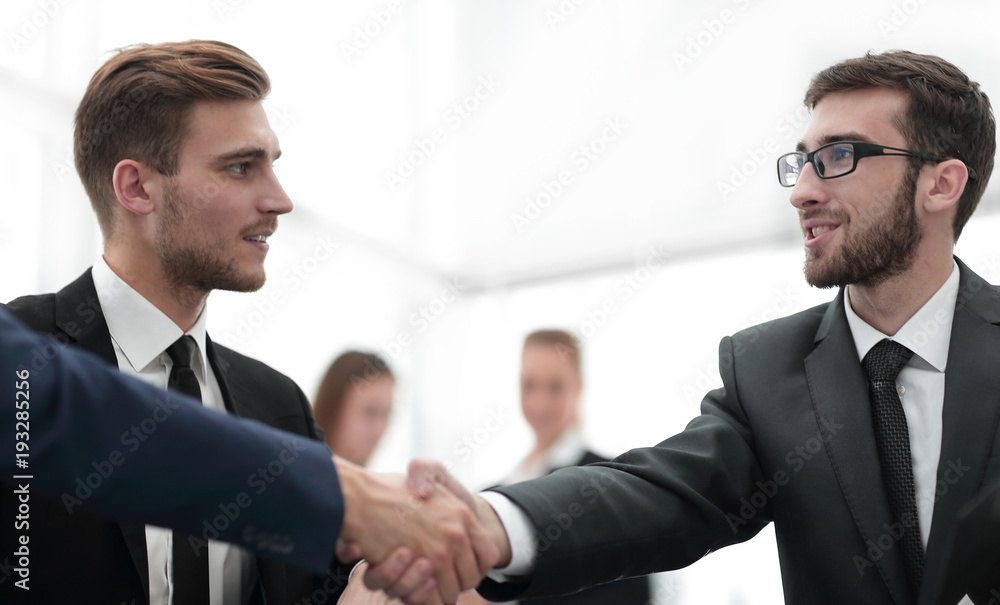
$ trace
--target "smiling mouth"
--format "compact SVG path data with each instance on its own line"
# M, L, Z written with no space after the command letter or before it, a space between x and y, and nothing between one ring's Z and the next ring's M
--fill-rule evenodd
M242 239L249 241L257 242L266 243L268 236L264 235L253 235L251 236L247 236Z
M836 229L838 227L835 225L823 225L808 229L811 238L816 238L823 234Z

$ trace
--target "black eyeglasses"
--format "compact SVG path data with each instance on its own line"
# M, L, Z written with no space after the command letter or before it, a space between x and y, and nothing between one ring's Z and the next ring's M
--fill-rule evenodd
M807 163L812 163L817 175L823 179L830 179L848 175L856 169L858 160L865 157L886 156L898 156L911 157L936 162L942 162L951 159L909 150L856 141L841 141L824 145L809 153L798 151L785 154L778 158L777 166L779 183L785 187L791 187L795 185L799 176ZM967 165L970 180L977 180L977 175L973 168Z

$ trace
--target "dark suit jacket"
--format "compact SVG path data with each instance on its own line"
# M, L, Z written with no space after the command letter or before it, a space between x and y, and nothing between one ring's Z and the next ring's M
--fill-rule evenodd
M93 602L148 604L148 561L144 526L140 524L114 523L80 514L69 514L62 505L41 506L32 511L38 523L31 539L34 544L33 573L38 580L31 596L33 602L78 602L88 594ZM207 340L206 353L219 384L227 410L240 417L256 419L268 425L322 442L321 432L314 422L308 400L293 381L264 364ZM34 330L51 334L57 340L89 351L115 365L117 361L105 318L100 308L92 276L90 270L56 294L21 297L8 304L9 311ZM293 604L307 597L315 590L323 590L323 579L297 568L277 563L264 557L257 557L258 580L249 603ZM338 593L347 578L337 578L333 585Z
M40 576L51 578L54 572L40 569L35 541L42 518L35 513L41 498L46 496L59 503L66 502L79 516L88 513L175 528L194 535L202 533L204 520L218 516L220 503L242 502L246 504L228 526L217 525L220 538L320 573L328 569L343 516L343 501L336 470L325 445L247 420L205 409L199 402L130 377L84 350L56 347L51 340L27 329L0 306L0 374L11 379L0 391L0 408L10 421L0 422L0 446L4 451L28 453L21 468L13 455L0 457L0 478L5 498L12 493L25 508L0 526L6 552L0 555L1 602L10 603L14 583L23 579L21 556L27 561L27 587L36 594L48 589L37 584ZM287 459L292 452L295 458L265 491L248 489L247 478L276 460ZM151 420L158 422L154 438L131 450L121 443L122 432ZM28 444L27 451L14 445Z
M649 582L645 577L628 578L613 582L592 587L571 595L553 596L544 596L524 599L519 601L525 605L647 605L650 599ZM584 455L574 466L580 466L608 460L592 452L587 450Z
M707 393L701 412L682 432L653 447L633 450L608 463L561 470L534 481L498 489L525 510L539 531L539 554L534 574L522 583L499 585L486 581L479 591L497 600L563 592L603 581L683 567L718 548L749 539L768 523L774 521L786 602L790 604L911 604L918 600L907 588L902 559L896 544L876 448L865 379L846 318L843 291L833 302L723 338L719 349L723 388ZM925 563L924 588L943 570L945 544L960 509L1000 474L1000 292L960 263L960 283L947 364L938 488ZM552 519L571 516L572 525L563 531Z

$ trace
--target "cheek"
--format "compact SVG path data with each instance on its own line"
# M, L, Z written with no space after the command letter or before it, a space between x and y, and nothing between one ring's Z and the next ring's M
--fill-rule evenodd
M573 406L568 398L560 401L559 412L560 410L560 418L563 420L567 420L571 418L573 414Z
M371 431L372 438L376 440L380 439L385 432L387 428L387 422L380 420L372 422Z
M341 419L338 429L337 440L340 443L355 443L359 441L365 427L365 423L364 419L356 414L348 413Z

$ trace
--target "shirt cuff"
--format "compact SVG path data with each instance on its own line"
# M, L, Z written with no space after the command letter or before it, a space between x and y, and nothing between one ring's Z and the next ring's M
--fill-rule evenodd
M511 500L499 492L487 491L479 494L494 510L504 527L511 547L511 563L505 567L492 570L486 575L491 579L500 583L517 581L533 572L537 555L533 541L534 527L528 515L517 505Z

